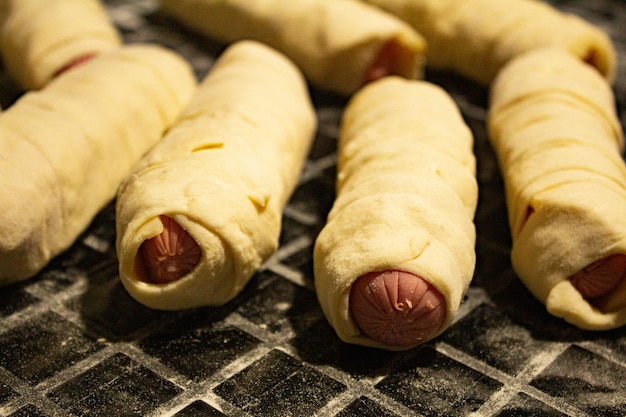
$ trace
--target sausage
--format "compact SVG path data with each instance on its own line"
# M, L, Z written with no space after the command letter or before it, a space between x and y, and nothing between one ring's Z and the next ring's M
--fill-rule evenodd
M352 94L368 80L378 79L383 74L393 74L411 78L422 78L426 45L422 36L407 23L396 17L375 7L352 0L300 0L296 1L268 0L261 1L239 0L161 0L161 9L187 27L213 39L228 44L245 39L256 40L274 48L284 54L297 64L311 84L322 89L346 95Z
M350 294L350 312L361 331L374 340L389 345L401 347L414 345L430 339L443 325L446 314L445 299L439 291L421 277L402 271L385 271L369 273L358 278L352 286Z
M53 74L53 78L54 78L69 70L77 67L89 61L97 55L94 53L87 53L76 58L72 60L68 63L60 68Z
M384 45L378 53L377 57L365 73L363 80L363 85L379 79L385 76L392 75L402 75L401 65L400 64L402 57L402 46L396 40L391 40Z
M622 254L613 254L590 264L569 278L575 287L585 299L594 299L606 295L612 291L623 281L626 274L626 255Z
M202 255L200 247L192 237L177 223L168 216L160 216L163 226L163 231L157 236L146 240L141 246L139 252L140 261L147 272L144 278L146 282L157 284L164 284L178 280L193 270L200 261Z

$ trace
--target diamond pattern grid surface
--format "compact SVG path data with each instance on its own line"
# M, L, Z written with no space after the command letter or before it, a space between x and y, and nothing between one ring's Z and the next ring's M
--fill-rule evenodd
M444 86L456 100L475 138L480 198L475 220L478 232L476 276L451 327L436 340L407 352L387 352L342 343L324 318L313 290L312 247L333 201L338 125L346 99L312 89L320 127L300 182L285 211L279 251L258 272L240 295L223 307L167 312L152 310L133 301L119 282L115 252L115 204L105 207L77 242L33 279L0 289L0 415L5 416L253 416L386 416L613 417L626 415L626 329L603 332L582 331L550 316L513 275L509 259L510 244L501 177L484 129L488 91L454 75L428 70L425 78ZM199 79L204 76L225 46L187 31L159 12L157 0L104 0L104 5L127 42L157 42L177 50L190 61ZM614 88L621 122L626 125L626 33L621 26L626 19L626 4L621 0L552 0L555 7L578 14L602 27L612 37L619 54L619 73ZM5 109L22 94L0 67L0 103Z

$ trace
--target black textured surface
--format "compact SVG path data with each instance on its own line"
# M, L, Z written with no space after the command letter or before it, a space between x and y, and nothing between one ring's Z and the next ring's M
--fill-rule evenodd
M312 90L321 126L309 160L284 216L280 249L233 302L219 308L203 308L179 312L155 312L135 302L119 283L114 247L115 232L113 204L103 210L77 242L34 279L0 289L0 415L15 416L115 415L168 416L466 416L528 417L533 416L626 416L626 329L595 333L580 330L548 315L513 275L508 257L510 248L501 178L484 127L487 90L452 75L428 71L426 78L445 87L456 100L475 136L480 196L476 219L478 236L476 275L453 325L440 338L410 352L384 352L341 343L323 317L313 290L312 244L333 201L337 129L345 99ZM224 46L190 33L157 12L156 0L106 0L110 16L128 42L157 42L181 52L193 65L199 79L205 75ZM552 2L597 24L610 34L619 52L619 73L615 91L622 124L626 122L626 4L623 0L561 0ZM0 102L6 109L21 93L0 70Z

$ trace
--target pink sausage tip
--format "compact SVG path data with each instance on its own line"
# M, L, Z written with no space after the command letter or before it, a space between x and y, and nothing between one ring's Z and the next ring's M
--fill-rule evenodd
M164 229L160 234L143 242L140 247L138 257L146 272L144 281L156 284L163 284L175 281L183 277L193 270L200 261L202 253L200 248L193 238L174 220L166 216L160 216Z
M87 62L92 59L96 55L93 53L89 53L91 54L86 54L78 57L74 59L73 60L56 71L53 77L54 78L71 69L79 66Z
M391 41L382 47L375 60L365 74L363 82L365 84L375 81L386 76L395 74L398 57L401 52L400 47L395 41Z
M622 254L613 254L590 264L569 278L573 285L581 294L586 299L591 300L606 295L616 288L626 277L626 255Z
M358 278L352 286L350 294L349 306L352 317L363 334L376 341L387 345L402 348L408 348L424 343L434 336L441 327L446 317L445 299L440 292L422 278L411 273L392 270L394 271L372 272Z

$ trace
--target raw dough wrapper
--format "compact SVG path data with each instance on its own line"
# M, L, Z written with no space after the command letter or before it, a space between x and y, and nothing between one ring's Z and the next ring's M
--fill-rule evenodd
M547 306L549 312L585 329L600 330L618 327L626 323L626 225L623 220L626 209L626 169L621 156L623 149L623 132L616 115L614 97L609 84L594 70L566 51L551 48L534 51L519 57L506 66L496 80L492 89L489 119L489 133L503 174L513 246L511 256L514 270L534 295Z
M597 68L610 82L614 79L616 71L616 53L609 37L601 30L575 15L564 13L543 1L535 0L363 0L380 7L407 21L426 38L428 45L427 63L434 68L451 70L485 85L491 82L501 67L513 57L535 48L549 46L563 48Z
M387 13L354 0L300 0L294 1L270 0L161 0L161 6L163 10L194 30L219 41L229 43L244 39L251 39L260 41L281 51L298 65L308 79L318 87L349 95L368 81L390 73L412 78L421 77L426 46L424 39L406 23Z
M478 197L472 135L455 104L445 91L429 82L387 77L372 83L356 93L348 105L341 125L336 200L328 216L327 223L316 240L314 251L315 286L323 311L340 338L346 342L392 350L406 349L425 342L443 332L453 319L472 278L475 266L475 230L473 219ZM362 333L351 310L351 288L357 280L371 272L402 271L422 278L443 296L444 316L438 326L422 339L403 340L401 345L382 342ZM420 320L415 320L415 326L420 326Z
M103 207L115 196L118 186L145 152L159 140L165 130L176 118L195 89L196 83L191 67L178 55L161 47L149 45L135 45L100 54L87 63L54 80L41 90L27 93L0 115L0 181L3 192L0 201L0 285L32 277L46 265L50 259L69 247Z
M241 41L230 46L219 58L178 122L158 145L141 161L118 194L117 213L118 253L122 283L135 299L147 306L158 309L173 310L225 303L237 295L260 266L277 249L283 209L295 187L313 139L316 126L316 118L304 78L295 65L280 53L256 41ZM166 276L173 271L150 271L148 258L142 255L142 247L162 238L164 233L171 237L173 230L202 252L185 276L161 280L159 272ZM177 250L170 254L175 258L182 254ZM167 251L162 260L167 261Z
M97 0L0 0L0 50L4 64L10 76L26 89L38 89L44 86L57 74L76 61L121 46L121 37L111 22L105 10Z

